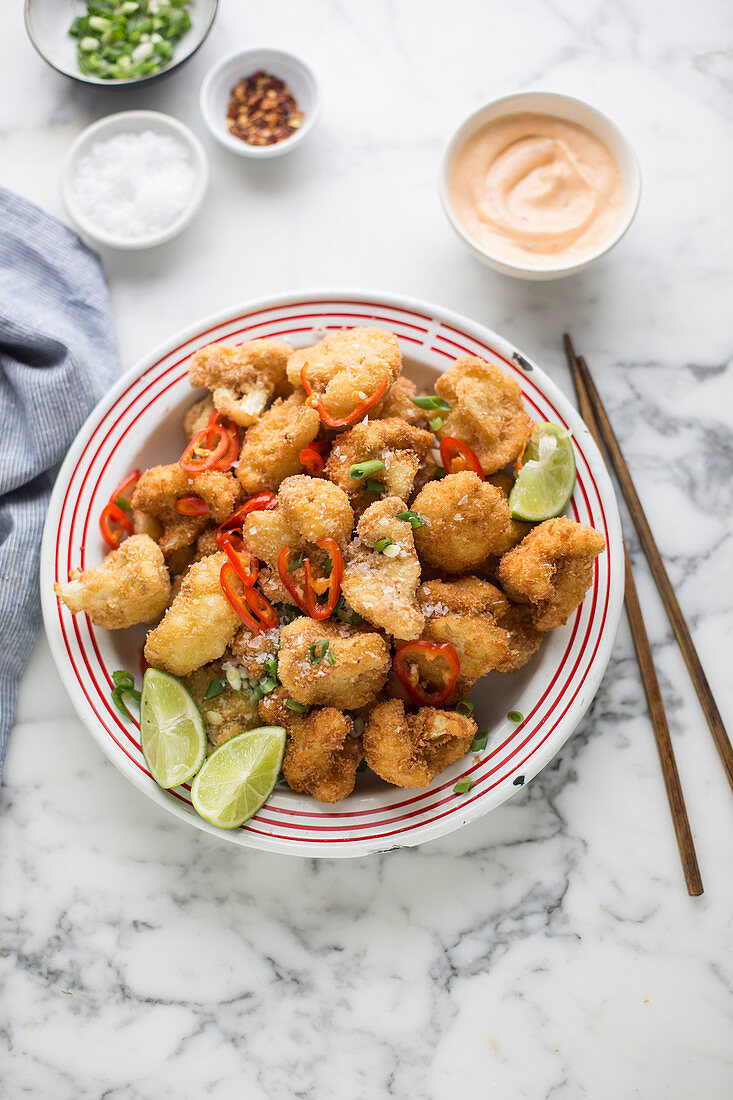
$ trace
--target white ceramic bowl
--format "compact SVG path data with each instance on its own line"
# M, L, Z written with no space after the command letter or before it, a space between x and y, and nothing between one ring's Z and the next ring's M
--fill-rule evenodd
M144 110L114 113L89 126L75 140L68 153L62 179L62 193L67 212L81 233L96 243L124 250L146 249L165 242L178 235L191 223L202 203L208 186L209 173L207 157L199 141L190 129L179 121L163 113ZM107 139L121 133L137 133L148 130L174 138L187 148L195 176L195 185L188 205L174 221L158 233L132 238L118 236L106 231L87 216L74 195L73 180L78 162L96 142Z
M25 25L31 43L42 58L58 72L79 82L107 87L123 87L150 83L167 75L191 58L208 36L217 12L219 0L191 0L190 7L191 27L176 45L172 60L158 72L130 80L108 80L82 73L79 69L76 55L77 41L69 35L69 29L74 18L85 13L87 6L83 0L25 0Z
M277 48L260 47L237 51L215 65L206 76L200 89L200 109L207 126L215 138L229 150L241 156L259 159L276 157L293 150L304 140L314 125L320 110L320 96L317 81L311 69L297 56ZM303 123L293 135L276 144L265 146L254 146L231 134L227 124L227 112L232 88L242 80L261 69L281 79L289 88L304 116Z
M52 494L41 550L41 589L45 627L61 679L91 733L118 769L152 800L187 824L233 844L310 857L359 856L434 839L482 816L514 794L554 757L579 722L599 686L610 655L622 606L624 585L621 528L613 490L601 457L581 419L552 381L509 342L482 326L442 308L408 298L350 291L315 291L248 303L204 320L170 339L127 373L93 411L69 450ZM432 389L436 375L462 354L482 355L504 367L520 384L528 411L535 420L552 420L572 430L577 460L577 483L567 514L601 530L608 548L595 562L593 587L564 628L551 632L532 661L516 674L484 677L473 692L477 723L491 730L487 750L454 763L424 791L389 787L368 772L359 776L356 790L339 804L328 807L280 786L250 823L233 831L220 830L195 815L187 786L164 792L151 778L140 750L138 724L124 720L111 703L112 671L124 667L137 674L145 628L111 632L95 628L84 615L72 616L54 597L53 582L67 580L70 569L98 564L103 556L97 518L116 484L132 469L174 461L184 448L183 414L199 396L189 385L187 371L194 350L217 339L237 343L259 337L279 337L301 347L317 341L324 332L361 324L385 326L399 337L408 376ZM467 795L456 795L452 788L465 775L476 783ZM508 720L510 710L525 716L519 725Z
M572 96L542 91L529 91L509 94L491 101L471 114L458 128L449 141L443 153L439 184L440 197L449 221L458 235L477 258L498 272L527 280L550 280L574 274L586 268L611 249L625 234L634 218L640 200L641 180L638 162L631 144L617 126L603 113L589 104ZM521 112L549 114L585 127L604 142L618 163L624 185L624 198L622 211L617 228L611 236L593 252L571 263L539 267L507 260L493 254L475 241L468 233L453 210L449 189L450 174L457 154L469 137L488 122Z

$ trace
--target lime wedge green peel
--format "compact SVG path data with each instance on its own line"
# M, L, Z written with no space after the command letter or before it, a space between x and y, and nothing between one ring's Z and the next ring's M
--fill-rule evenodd
M567 431L552 423L541 423L535 425L525 451L522 468L509 495L508 502L512 517L517 520L536 523L558 516L563 512L572 495L576 479L576 464L570 435Z
M205 758L207 742L202 718L194 699L179 680L164 672L150 668L144 674L140 706L141 747L152 776L161 787L168 789L188 781L200 768Z
M239 827L257 812L270 795L278 779L285 747L285 728L272 726L256 728L242 733L225 742L206 760L193 783L191 791L193 806L200 816L217 827L231 829Z

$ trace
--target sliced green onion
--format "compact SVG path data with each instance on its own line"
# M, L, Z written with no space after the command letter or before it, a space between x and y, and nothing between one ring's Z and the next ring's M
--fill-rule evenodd
M391 538L385 537L380 539L375 542L374 547L375 551L382 553L386 550L387 547L393 544Z
M471 745L471 751L476 752L480 751L486 748L489 734L489 729L485 729L479 731L476 735Z
M129 671L123 670L117 670L112 673L113 682L117 688L134 688L134 677Z
M257 686L265 695L270 694L278 685L278 681L276 677L272 676L267 676L260 679Z
M365 481L363 488L369 493L374 494L380 494L383 490L384 486L381 482L370 479Z
M276 678L278 674L278 662L276 658L271 658L265 661L265 668L268 674Z
M465 716L469 717L473 714L474 708L473 703L468 700L462 700L455 704L455 711Z
M450 405L443 399L435 395L429 395L410 399L418 408L429 411L434 409L442 411L450 411Z
M524 717L519 711L513 710L508 712L507 717L509 721L516 723L520 723L524 721Z
M304 562L304 554L302 551L293 561L288 567L288 572L294 572L302 567Z
M217 711L208 710L205 716L207 720L210 724L214 726L218 726L223 724L223 717Z
M114 502L116 505L118 507L124 511L130 513L132 512L132 506L130 502L126 497L122 496L116 497Z
M285 699L285 706L292 711L298 713L307 713L309 709L308 705L304 705L291 698Z
M435 432L439 431L443 425L443 419L439 416L435 416L429 420L429 426L432 431Z
M130 698L139 705L141 694L140 692L128 687L117 687L112 691L111 696L113 703L122 714L127 718L132 719L133 717L124 701L126 697Z
M475 785L475 781L472 779L467 777L459 780L453 788L454 793L461 794L468 793Z
M329 646L327 653L327 658L330 665L334 666L336 663L335 655L332 648Z
M354 625L359 625L364 621L362 616L349 607L342 593L341 592L333 613L339 620Z
M349 477L353 480L362 480L384 469L385 465L383 461L375 459L358 464L352 465L349 470Z
M329 648L329 643L327 639L321 639L310 645L309 650L310 661L311 665L318 663L326 654Z
M215 698L221 695L226 690L228 681L224 678L219 678L211 680L203 697L203 701L207 701Z
M421 517L418 513L412 510L408 510L396 514L396 518L403 521L409 522L412 528L415 529L425 525L425 519Z

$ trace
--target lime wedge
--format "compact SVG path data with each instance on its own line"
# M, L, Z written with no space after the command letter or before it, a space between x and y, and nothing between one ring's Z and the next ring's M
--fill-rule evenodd
M568 432L553 423L540 423L535 425L525 451L522 468L509 495L508 502L512 517L517 520L536 523L558 516L566 507L572 495L576 479L576 467L572 443Z
M278 779L285 746L285 728L273 726L253 729L239 734L222 744L206 761L196 777L191 790L193 806L202 817L214 825L223 828L236 828L253 816L269 797Z
M145 672L140 704L141 747L152 776L161 787L169 789L187 781L198 771L205 758L207 742L201 715L193 698L181 682L173 676L150 667Z

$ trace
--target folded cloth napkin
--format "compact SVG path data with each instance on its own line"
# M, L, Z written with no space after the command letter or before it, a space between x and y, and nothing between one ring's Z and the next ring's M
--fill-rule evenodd
M72 231L20 197L0 187L0 485L0 776L13 719L19 683L40 626L41 614L38 581L41 533L55 470L85 418L119 373L119 360L107 288L99 260Z

